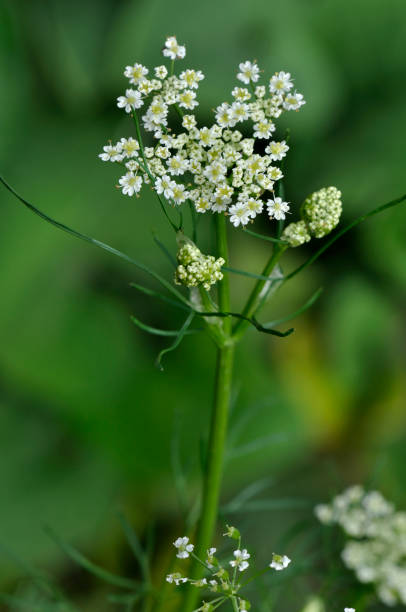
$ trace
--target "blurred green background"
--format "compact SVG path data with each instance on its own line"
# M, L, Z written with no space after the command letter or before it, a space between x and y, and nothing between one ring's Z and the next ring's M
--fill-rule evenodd
M134 134L131 124L114 102L125 89L124 66L138 61L150 66L162 64L160 49L166 36L175 34L188 50L182 66L204 70L197 116L203 122L211 121L212 108L229 97L239 61L256 58L268 77L277 70L291 71L308 104L298 113L291 113L278 126L291 128L291 146L286 165L287 200L299 204L309 192L333 184L343 191L345 221L406 192L405 152L406 122L406 5L404 0L357 0L345 3L334 0L225 0L221 2L78 0L1 0L0 11L0 171L19 192L51 216L131 254L167 276L171 270L152 240L153 229L173 252L176 247L151 196L145 192L140 200L123 197L114 187L119 175L114 165L102 164L97 156L106 141ZM109 610L103 587L76 569L42 529L45 524L111 570L135 572L116 514L122 508L143 539L152 517L155 527L155 568L158 576L171 552L169 544L178 533L181 511L174 484L172 464L179 459L189 475L187 502L194 500L199 480L198 455L208 427L215 348L200 336L188 336L178 351L168 356L164 374L154 368L155 357L166 341L142 333L129 321L132 313L155 327L173 328L179 324L179 315L129 288L130 281L149 282L138 270L39 221L3 189L0 193L0 439L0 590L27 595L30 588L22 562L49 570L84 610ZM406 509L405 472L406 451L405 308L406 272L406 209L401 205L361 225L281 291L263 318L277 318L299 307L320 285L326 289L316 306L295 322L296 333L285 340L250 332L238 350L231 432L223 493L225 504L253 481L270 478L261 495L274 502L234 519L245 527L248 543L257 544L265 559L275 541L299 515L311 517L311 504L325 500L348 483L368 482ZM268 245L230 228L231 265L258 272L268 255ZM237 306L251 286L250 280L234 276L234 301ZM305 249L290 254L285 269L290 269L307 255ZM207 218L201 225L210 246L212 228ZM300 509L282 500L300 498L309 505ZM303 603L311 585L302 584Z

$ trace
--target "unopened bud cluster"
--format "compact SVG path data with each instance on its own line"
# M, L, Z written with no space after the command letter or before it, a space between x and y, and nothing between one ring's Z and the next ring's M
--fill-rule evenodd
M309 196L305 201L303 207L303 214L304 218L307 223L310 233L317 238L321 238L328 234L335 228L339 221L342 210L341 193L337 188L332 186L327 188L323 188Z
M296 223L289 224L285 229L281 237L285 241L292 247L297 247L309 241L311 237L322 238L333 230L338 225L342 210L341 192L336 188L331 186L319 190L307 197L302 206L302 220Z
M311 240L311 236L305 221L301 220L301 221L294 223L289 224L285 229L282 234L281 238L288 243L290 247L297 247Z
M178 266L175 273L175 283L189 287L203 286L207 291L214 284L223 278L221 268L226 261L221 257L217 259L213 256L209 255L205 255L199 250L197 246L191 243L187 243L180 248L177 255Z

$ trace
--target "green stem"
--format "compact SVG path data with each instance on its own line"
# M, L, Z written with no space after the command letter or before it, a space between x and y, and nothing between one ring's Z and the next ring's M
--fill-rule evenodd
M216 220L217 256L223 258L228 265L228 247L227 242L226 219L225 214L216 214ZM219 307L220 311L226 312L230 312L230 294L228 273L224 272L223 280L219 283L218 288ZM223 321L223 329L226 334L231 334L232 322L231 317L226 317Z
M140 148L141 156L143 160L144 164L144 168L150 180L153 187L155 186L155 178L151 172L148 163L145 153L140 127L138 116L135 109L132 114L134 120L137 138ZM181 228L176 226L171 219L168 214L165 207L165 203L161 197L154 188L154 192L160 204L162 210L167 219L176 233Z
M233 609L234 612L239 612L238 604L237 602L237 598L234 596L231 597L231 598Z
M205 558L206 551L211 545L217 519L223 467L224 449L225 447L231 391L234 350L234 343L229 341L231 329L231 323L226 317L222 322L226 340L217 348L217 358L213 409L212 413L203 487L201 513L197 532L195 552L197 557ZM223 215L217 215L217 245L218 255L222 257L227 261L228 257L225 219ZM219 286L219 306L221 311L229 311L230 305L228 277L226 273ZM185 596L182 609L183 612L190 612L196 608L199 591L195 588L188 588L185 592ZM202 575L202 569L195 559L191 566L190 575L191 579L199 579Z
M242 312L243 315L247 317L252 317L261 305L262 305L261 294L265 286L269 281L265 280L258 280L254 287ZM286 250L287 246L283 245L277 245L274 249L270 257L261 274L261 275L269 277L283 252ZM248 321L240 319L235 325L233 333L234 340L238 340L244 333L249 325Z

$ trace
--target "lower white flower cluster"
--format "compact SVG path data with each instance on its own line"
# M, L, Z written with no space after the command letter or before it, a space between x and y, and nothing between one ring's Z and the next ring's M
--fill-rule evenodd
M316 505L315 512L317 517L324 524L339 524L346 534L351 538L347 542L342 553L342 558L346 566L354 571L359 581L363 583L371 583L375 585L378 597L386 605L406 604L406 512L396 512L394 506L389 502L377 491L365 492L361 486L354 486L349 488L340 495L334 498L330 505Z
M194 553L194 545L190 543L188 537L180 537L175 540L174 545L178 552L176 556L182 560L192 555L197 561L206 568L208 576L197 579L191 579L178 572L167 575L166 581L177 586L188 583L196 587L203 588L216 595L212 601L208 602L203 601L202 605L197 610L201 612L210 612L231 599L238 608L239 612L247 612L251 607L250 602L240 597L239 593L241 586L237 580L237 572L244 572L249 566L249 560L251 556L245 548L241 548L241 537L239 532L235 527L227 526L227 532L223 535L238 541L238 548L233 551L233 558L227 562L233 571L228 570L223 566L215 555L217 549L213 547L207 550L205 559L199 559ZM286 555L278 555L274 553L269 567L275 570L280 571L288 567L291 561Z
M177 257L178 265L175 272L175 283L189 287L203 286L208 291L212 285L221 280L223 276L221 268L226 261L221 257L217 259L213 256L209 255L205 255L191 242L187 242L178 250Z
M285 229L281 237L292 247L297 247L309 241L311 237L322 238L333 230L338 224L342 211L341 192L335 187L332 186L316 191L306 198L301 208L302 219L298 222L289 224Z

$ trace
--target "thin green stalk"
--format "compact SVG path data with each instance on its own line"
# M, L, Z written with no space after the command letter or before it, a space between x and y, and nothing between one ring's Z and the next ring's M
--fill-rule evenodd
M136 112L134 109L132 116L134 120L137 138L140 148L141 156L143 160L146 172L153 186L155 185L155 178L151 173L145 153L140 127L139 120ZM154 190L160 204L162 210L167 219L175 232L179 231L180 227L177 227L173 222L166 211L165 204L163 200L156 190ZM180 226L183 224L181 222Z
M261 293L268 281L263 279L264 280L258 280L254 287L242 312L243 315L247 317L252 317L261 302ZM282 254L288 246L280 245L275 247L270 257L261 274L263 276L269 277ZM243 334L249 325L248 321L240 319L235 325L233 335L234 340L238 340Z
M217 249L217 256L223 258L227 265L228 261L228 251L227 236L226 217L222 214L216 214L216 227ZM228 273L225 272L222 280L218 287L219 310L223 312L230 312L230 294ZM223 322L223 329L226 334L231 334L232 322L231 317L226 317Z
M232 381L232 373L234 353L234 343L228 341L231 331L231 321L226 317L223 321L223 328L226 338L225 342L217 350L217 358L213 409L212 413L203 487L201 512L197 533L195 551L197 557L205 558L207 550L211 545L217 519L223 467L224 452L227 430ZM217 254L227 261L228 257L226 227L224 215L217 215L216 223L217 235ZM221 311L228 311L230 307L229 287L227 273L219 285L219 306ZM185 592L185 596L182 608L183 612L190 612L195 609L199 595L198 589L189 587ZM191 579L199 579L202 575L202 569L199 563L194 559L191 567L190 574Z

